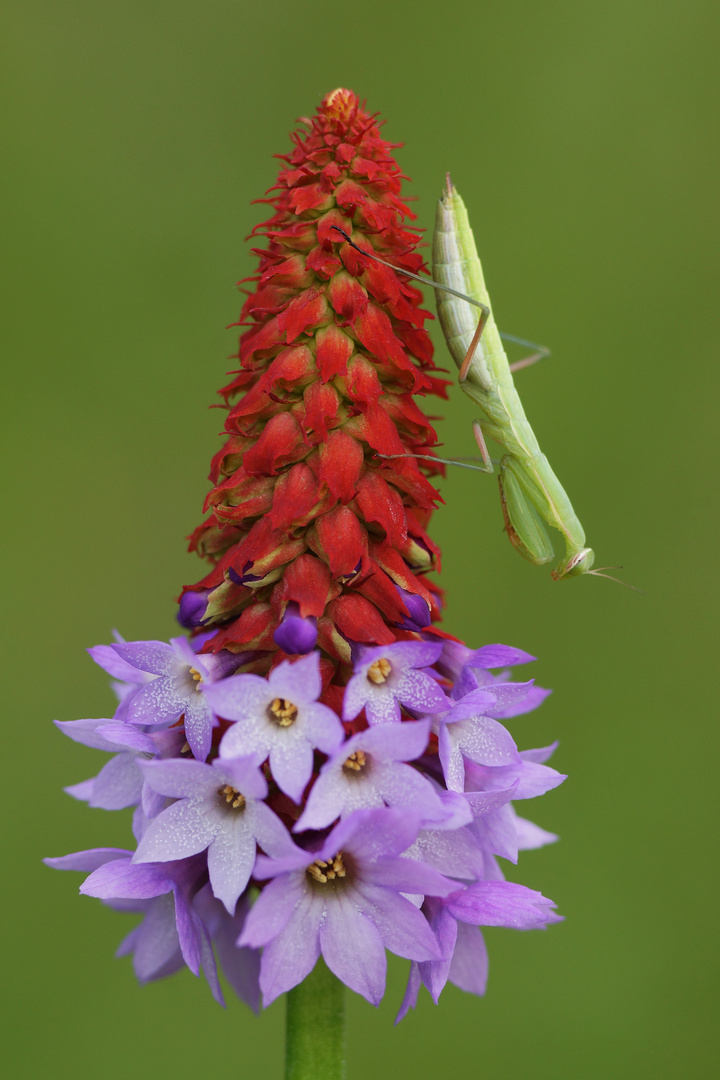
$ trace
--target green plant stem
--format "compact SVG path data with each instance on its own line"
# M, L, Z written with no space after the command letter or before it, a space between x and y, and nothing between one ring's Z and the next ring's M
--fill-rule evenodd
M329 971L321 957L312 972L305 980L287 994L285 1080L345 1080L344 985Z

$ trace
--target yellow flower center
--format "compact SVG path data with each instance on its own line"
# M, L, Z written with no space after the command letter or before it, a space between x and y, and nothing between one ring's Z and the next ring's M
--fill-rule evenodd
M358 773L366 766L366 756L364 750L357 750L348 757L343 764L343 769L349 772Z
M368 669L367 673L367 677L369 681L377 685L384 683L387 679L392 669L390 662L385 658L380 658L372 663Z
M289 727L296 720L298 712L298 707L291 702L283 698L275 698L271 703L269 707L269 713L271 718L281 727Z
M189 668L189 672L194 682L196 683L195 690L199 692L200 685L203 681L202 675L198 670L193 667Z
M307 872L313 880L321 884L338 879L345 878L346 874L346 869L343 860L343 852L339 851L331 860L316 860L307 868Z
M239 810L244 808L246 803L245 797L231 785L227 784L218 790L218 795L225 801L228 806L235 810Z

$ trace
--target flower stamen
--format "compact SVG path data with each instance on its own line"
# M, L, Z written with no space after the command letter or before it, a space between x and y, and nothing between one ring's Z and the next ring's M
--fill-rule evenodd
M271 719L275 721L280 727L290 727L297 718L298 710L296 705L286 699L277 697L270 704L268 711Z
M345 761L343 764L343 769L349 772L359 773L364 769L367 763L365 752L360 749L351 754Z
M343 860L343 852L339 851L331 860L317 860L310 865L307 869L307 873L316 881L322 885L337 878L344 878L346 875L346 869Z
M193 680L197 685L195 686L195 690L199 691L200 685L203 681L203 677L199 671L193 667L190 667L189 672Z
M229 784L225 784L222 788L218 789L218 795L225 800L226 804L235 810L240 810L244 808L246 804L245 797L236 789Z
M379 686L386 681L392 669L390 662L385 658L380 658L372 663L369 667L367 673L367 680Z

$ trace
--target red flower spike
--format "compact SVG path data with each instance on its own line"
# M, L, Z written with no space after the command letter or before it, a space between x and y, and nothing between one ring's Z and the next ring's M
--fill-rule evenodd
M405 225L415 217L401 199L401 173L376 123L352 92L340 89L326 96L307 130L299 130L264 203L274 208L270 219L252 231L266 240L255 249L259 262L237 325L244 327L237 356L241 365L221 392L228 405L225 446L212 459L212 489L205 504L211 515L193 534L190 546L213 563L209 573L190 590L209 590L204 628L216 630L203 649L253 653L247 664L263 675L285 657L272 638L289 602L298 605L300 616L316 618L326 700L340 702L354 643L381 645L418 636L395 625L407 615L404 592L422 596L438 618L437 588L421 576L438 565L440 553L425 534L432 508L441 500L427 477L443 473L443 465L400 455L430 454L437 439L418 395L445 396L446 381L435 373L420 290L404 276L353 249L335 229L340 228L363 250L417 274L422 268L418 230Z

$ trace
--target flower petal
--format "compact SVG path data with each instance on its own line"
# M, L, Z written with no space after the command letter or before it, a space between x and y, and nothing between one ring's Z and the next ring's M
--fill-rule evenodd
M328 905L325 919L320 928L320 947L327 966L341 981L375 1005L379 1004L384 993L386 974L386 956L382 940L377 929L366 916L357 910L349 896L339 895L334 903Z
M225 819L210 844L208 852L208 867L211 886L216 897L222 901L229 914L233 914L238 898L245 888L251 876L256 856L256 845L255 838L242 813L234 814L230 813L225 815Z
M139 844L133 860L135 864L162 862L185 858L203 851L214 839L221 827L226 816L223 811L200 800L181 800L166 808L152 821Z

